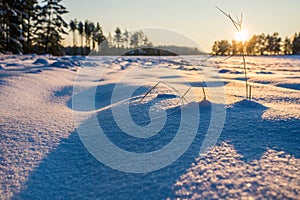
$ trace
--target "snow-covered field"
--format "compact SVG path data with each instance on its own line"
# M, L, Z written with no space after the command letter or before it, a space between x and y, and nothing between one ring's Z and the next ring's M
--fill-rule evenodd
M252 89L252 100L245 100L245 81L241 57L207 59L203 56L159 57L60 57L29 55L20 56L10 55L0 55L0 199L182 199L300 199L300 56L264 57L246 57L249 80ZM99 142L94 134L100 130L106 134ZM157 84L144 98L144 94ZM205 101L203 91L207 94ZM124 151L115 150L115 147Z

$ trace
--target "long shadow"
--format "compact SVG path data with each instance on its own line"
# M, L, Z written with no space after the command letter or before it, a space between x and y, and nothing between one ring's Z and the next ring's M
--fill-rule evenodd
M206 114L201 117L200 122L203 125L199 127L197 136L187 151L175 162L169 166L160 170L151 173L137 174L126 173L115 170L108 167L96 160L85 148L76 132L72 133L69 138L62 140L57 149L50 153L32 173L22 191L13 199L59 199L63 198L80 199L163 199L172 196L172 187L177 179L187 170L199 153L201 143L207 130L208 126L205 122L209 120L210 116L210 108L201 108L201 112ZM178 118L179 107L175 107L167 110L167 120L163 129L156 135L150 138L144 139L138 139L127 135L118 128L113 118L112 110L108 109L98 114L99 122L107 137L114 143L127 151L142 152L147 152L159 149L170 142L173 138L180 123L180 117ZM147 110L153 104L147 103L142 106L138 104L133 106L130 110L132 114L137 113L137 109L141 112L139 124L143 126L151 122L148 114L146 114Z
M293 119L279 120L281 119L274 120L262 119L262 116L268 108L258 103L245 100L236 103L227 109L227 116L225 125L219 141L228 141L233 144L236 150L243 156L246 161L250 161L254 159L259 159L264 152L269 148L288 153L300 159L300 120L292 118Z
M194 82L188 83L193 87L222 87L228 84L230 82L220 81L211 82L207 82L203 81L205 82Z
M7 84L7 80L5 80L9 77L16 76L20 74L11 73L4 70L1 70L0 68L0 87L1 85L5 85Z
M60 199L64 198L71 199L164 199L168 197L174 197L173 190L173 185L179 178L191 165L195 158L199 156L199 150L208 128L211 117L211 107L203 107L199 106L201 116L199 120L200 124L196 137L188 150L178 160L167 167L154 172L142 174L133 174L121 172L110 168L99 162L86 150L76 132L72 133L69 138L62 140L60 145L44 159L38 167L31 173L29 178L23 189L14 199ZM262 114L268 109L257 103L244 100L235 104L227 110L226 122L222 133L218 142L227 141L232 143L237 151L242 155L247 162L258 158L265 152L267 148L272 148L278 150L282 150L298 158L300 157L300 136L299 127L300 121L297 119L271 121L262 119ZM97 114L100 124L108 138L114 143L120 147L128 151L143 152L153 151L161 148L172 140L180 123L180 119L177 114L181 108L176 107L167 110L167 120L163 129L157 135L147 139L139 139L129 136L119 129L114 121L111 108ZM141 108L139 104L131 108L132 119L138 112L142 117L142 121L139 121L139 125L144 126L151 122L148 114L148 110L151 104L144 104Z
M71 99L67 102L67 106L71 109L75 110L76 111L90 111L97 110L103 108L112 104L111 98L112 99L113 92L116 86L116 84L108 84L99 86L95 89L96 88L91 88L84 91L78 94L75 94L72 99ZM136 96L143 94L149 90L149 88L144 86L140 87L135 90L132 89L137 87L119 83L118 86L119 87L121 92L124 92L133 90L134 92L132 95L133 97ZM88 108L84 106L84 100L86 100L86 96L92 96L89 94L92 94L95 99L95 107L91 108L90 107ZM73 87L67 87L62 89L62 90L55 93L55 96L59 96L63 94L70 93L71 95L73 91ZM75 98L79 102L81 98L83 99L82 106L76 106L74 107L72 103ZM125 100L124 96L121 100Z

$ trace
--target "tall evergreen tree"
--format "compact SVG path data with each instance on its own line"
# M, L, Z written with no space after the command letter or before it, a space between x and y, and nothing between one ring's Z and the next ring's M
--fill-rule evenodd
M129 44L129 42L130 38L129 40L130 34L126 28L123 34L123 37L122 41L124 42L125 48L128 48Z
M0 2L0 52L6 51L5 50L5 49L7 45L7 41L6 36L7 38L6 34L7 34L6 30L7 26L7 14L6 16L7 11L7 7L4 1L2 0Z
M105 41L106 39L103 33L102 28L98 22L94 30L93 35L93 46L95 45L94 43L97 43L99 49L97 50L100 51L101 51L101 43Z
M292 53L293 48L291 40L287 37L286 37L284 41L283 48L283 52L286 56L287 55L293 54Z
M120 48L120 45L122 41L122 33L119 27L117 27L115 31L115 34L114 39L117 44L117 48Z
M43 53L49 53L54 55L58 55L62 54L61 44L62 38L63 40L62 34L67 34L66 29L68 25L61 16L68 12L64 6L60 4L62 0L42 0L43 6L41 6L38 15L38 20L36 24L36 31L38 36L37 41L38 45L43 48Z
M273 48L274 54L278 55L280 53L281 49L281 40L282 40L280 36L279 37L279 33L275 32L273 35L273 39L274 49Z
M257 48L260 55L264 55L264 53L266 49L266 38L265 34L260 34L257 39L257 44L258 42Z
M37 21L37 12L38 8L37 7L38 3L37 0L26 0L24 1L23 2L23 14L22 18L23 22L22 21L23 39L24 37L23 45L23 49L24 53L29 53L33 51L33 42L35 34L34 31L35 30L34 27L35 21Z
M130 43L131 47L135 48L139 47L139 33L138 32L134 32L131 36L130 39Z
M70 30L72 32L73 36L73 47L76 47L77 43L76 45L76 36L77 24L77 20L75 19L76 20L71 20L69 24Z
M292 45L293 45L293 54L300 54L300 33L297 34L296 32L295 34Z
M113 47L114 45L113 44L113 40L111 32L109 32L107 38L108 43L108 47Z
M81 44L81 54L84 55L83 48L84 44L83 46L84 34L84 25L81 21L78 23L78 27L77 27L80 38Z
M78 31L81 41L81 48L83 48L83 44L84 30L84 26L82 22L81 21L79 22L77 27Z
M1 7L1 12L0 16L1 22L1 26L0 30L1 30L0 38L2 49L2 51L9 51L13 53L22 53L22 43L23 39L22 34L22 18L23 14L22 5L22 1L20 0L2 0L0 5Z
M94 32L95 27L94 23L90 22L87 19L84 24L84 31L86 42L86 47L90 48L91 41L93 32Z

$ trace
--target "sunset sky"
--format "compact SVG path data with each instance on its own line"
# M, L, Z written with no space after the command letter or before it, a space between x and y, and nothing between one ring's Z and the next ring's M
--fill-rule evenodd
M227 18L214 7L217 6L233 16L238 15L242 12L244 16L244 27L249 33L249 35L264 33L269 33L278 32L282 37L291 36L296 32L300 31L300 0L250 0L252 1L219 0L144 0L64 0L63 3L68 9L71 12L64 17L68 21L75 18L83 21L87 19L101 24L105 33L112 32L112 34L118 25L123 31L126 27L129 30L148 28L159 28L171 30L179 33L193 40L206 51L210 51L212 45L215 40L226 39L230 40L234 39L236 32L233 26Z

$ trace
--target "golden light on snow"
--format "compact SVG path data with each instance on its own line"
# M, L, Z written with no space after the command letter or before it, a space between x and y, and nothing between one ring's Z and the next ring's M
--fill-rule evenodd
M235 36L235 40L237 41L241 41L244 42L248 40L249 35L247 31L245 30L241 30L243 31L236 32Z

